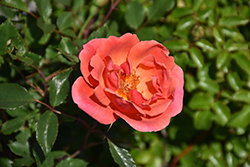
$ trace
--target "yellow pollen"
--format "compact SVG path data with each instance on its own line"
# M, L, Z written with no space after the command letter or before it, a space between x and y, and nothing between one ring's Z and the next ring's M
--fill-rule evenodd
M135 75L135 73L131 74L132 75L127 75L123 73L122 72L119 76L119 87L116 92L122 97L126 100L130 100L130 95L129 91L132 89L137 89L137 85L138 85L140 81L140 77Z

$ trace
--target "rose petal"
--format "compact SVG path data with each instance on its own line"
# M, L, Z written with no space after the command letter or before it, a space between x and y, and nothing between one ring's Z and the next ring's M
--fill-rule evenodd
M135 69L141 62L144 58L145 57L149 55L153 55L155 59L159 62L160 62L164 63L167 68L168 69L172 69L173 65L174 67L174 62L173 57L169 56L169 52L164 46L159 43L155 41L151 40L152 41L142 41L136 44L130 51L128 56L130 59L132 63L133 69Z
M140 114L145 114L141 109L134 106L132 102L125 100L120 96L116 93L110 89L105 89L105 93L106 93L110 100L119 111L126 113L130 113L137 114L142 113Z
M80 53L79 56L80 62L81 60L80 67L82 74L87 82L91 85L92 85L88 78L90 74L91 68L89 63L91 59L95 54L97 49L101 44L102 43L108 39L102 38L98 38L100 39L94 39L88 42L87 44L83 45L83 49Z
M83 77L78 77L76 81L74 83L72 87L72 96L73 100L78 106L78 107L84 111L99 122L103 124L110 124L114 122L117 118L117 117L114 113L114 111L110 108L104 107L100 105L96 102L94 101L90 98L93 94L93 90L85 81Z
M94 89L94 93L96 97L101 104L105 106L108 106L110 103L110 101L104 92L103 88L99 85Z
M94 87L95 87L99 84L99 80L102 79L102 73L104 69L104 63L102 59L97 55L95 55L91 58L90 63L90 67L91 65L92 69L90 73L93 78L96 82L91 82Z
M129 114L120 112L116 110L114 112L120 117L125 120L128 124L136 130L143 132L149 132L162 130L164 128L169 124L171 118L167 112L165 112L157 116L153 117L148 116L146 117L141 116L143 115L135 114Z
M137 91L133 89L131 91L130 89L131 102L132 102L142 109L145 110L149 110L152 108L145 102L149 101L143 97L142 94Z
M114 68L114 66L111 58L109 57L108 57L104 60L109 61L105 64L107 64L105 70L104 68L104 72L103 75L106 87L111 89L115 91L119 88L119 78L117 72Z
M126 60L128 53L133 46L139 42L139 40L136 35L128 33L127 33L120 37L111 36L104 42L100 46L97 51L97 55L98 53L102 59L107 56L110 56L112 59L114 64L120 65L121 64L126 61Z
M184 89L183 91L184 80L183 73L182 69L178 66L176 65L171 72L173 78L174 78L178 81L178 85L175 89L174 93L173 94L174 99L173 100L169 106L167 110L168 114L172 117L177 115L178 114L182 111L183 103Z
M121 68L126 75L128 75L132 74L132 66L129 58L127 58L125 62L120 65Z

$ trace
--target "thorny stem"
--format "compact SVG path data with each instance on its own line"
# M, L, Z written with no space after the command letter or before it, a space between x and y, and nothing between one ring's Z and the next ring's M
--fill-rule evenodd
M121 0L117 0L114 4L113 1L113 0L111 1L111 5L108 13L103 20L99 27L102 27L106 22L115 8L119 3Z

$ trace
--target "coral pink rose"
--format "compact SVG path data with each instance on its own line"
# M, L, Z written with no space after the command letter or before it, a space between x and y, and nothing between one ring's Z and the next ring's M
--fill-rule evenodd
M169 51L162 45L155 41L139 41L136 35L128 33L120 37L111 36L108 38L94 39L85 44L79 56L81 62L80 67L83 77L81 76L75 81L72 87L72 96L74 101L78 107L102 124L111 124L119 117L123 119L136 130L145 132L162 130L169 124L170 118L181 112L183 100L183 87L184 81L182 69L174 63L173 57L169 56Z

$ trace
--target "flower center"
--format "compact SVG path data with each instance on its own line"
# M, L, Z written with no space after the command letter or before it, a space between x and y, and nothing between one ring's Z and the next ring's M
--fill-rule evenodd
M122 97L126 100L130 100L131 96L130 98L130 91L131 89L135 89L136 91L137 85L138 85L140 81L140 77L135 74L135 72L131 73L133 74L127 75L124 73L119 74L119 87L116 92Z

